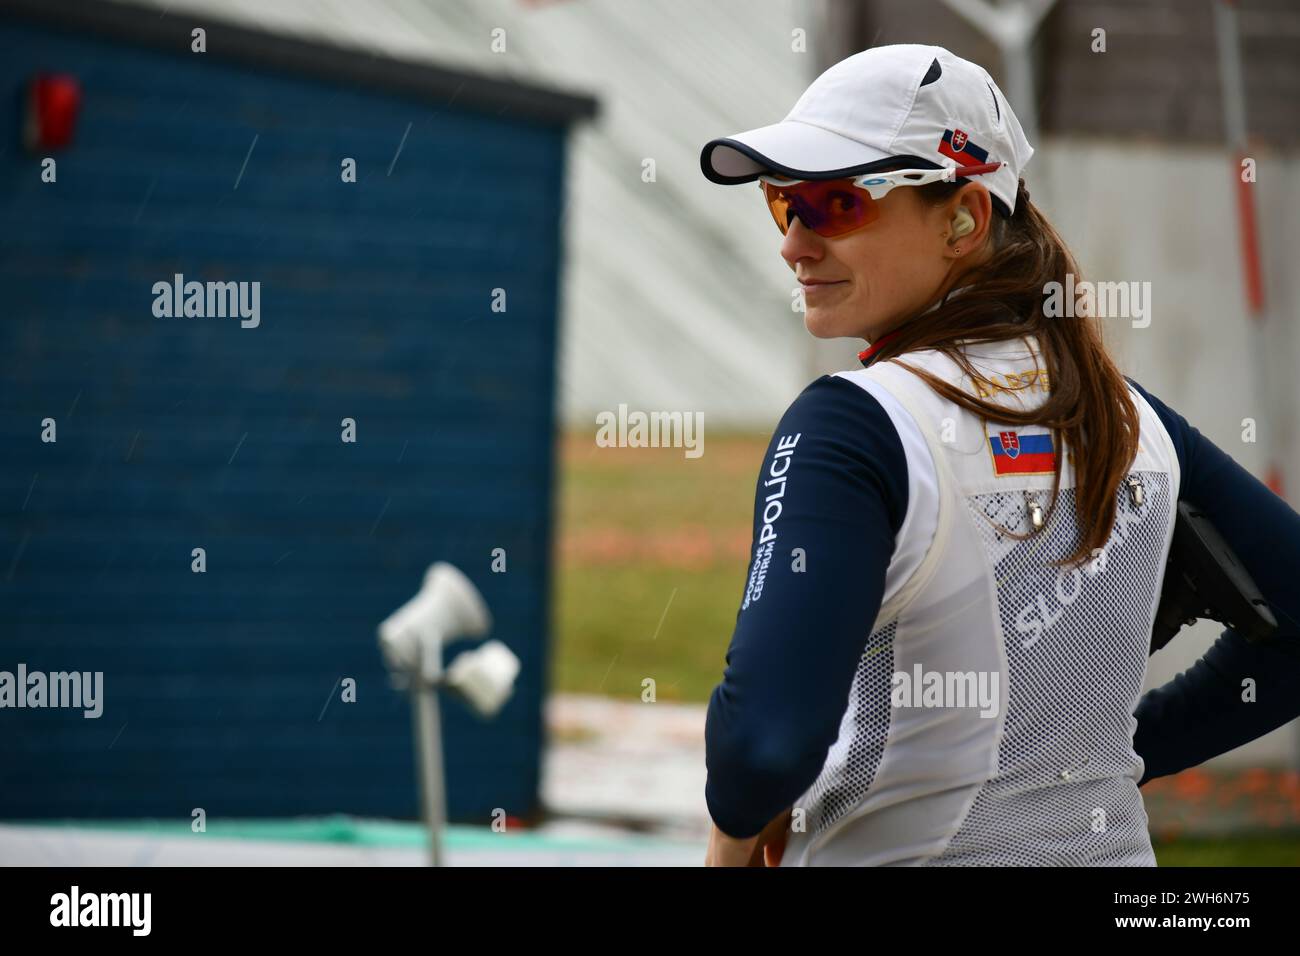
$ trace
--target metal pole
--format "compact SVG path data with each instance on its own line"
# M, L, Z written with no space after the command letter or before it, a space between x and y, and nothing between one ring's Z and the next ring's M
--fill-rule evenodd
M1259 231L1256 219L1253 185L1242 178L1242 163L1248 152L1247 114L1236 4L1225 0L1213 3L1225 132L1232 157L1246 302L1249 319L1246 332L1253 373L1252 382L1257 432L1271 442L1265 465L1265 481L1279 497L1284 495L1283 473L1278 460L1274 427L1278 424L1275 409L1282 407L1275 400L1269 368L1266 333L1267 313L1261 264Z
M996 44L1002 57L1006 83L1006 92L1027 139L1032 143L1036 141L1038 133L1038 114L1032 55L1034 39L1042 20L1054 5L1055 0L1011 0L997 7L986 0L944 0L946 5Z
M444 866L441 842L441 835L445 820L445 775L442 753L437 689L442 679L442 641L437 640L427 644L421 641L419 665L411 675L412 710L416 743L417 772L420 783L422 817L429 834L432 867Z
M1038 118L1037 99L1033 73L1032 56L1028 40L1023 43L1003 43L999 45L1008 86L1009 99L1021 124L1025 137L1031 144L1038 142Z
M423 820L429 832L432 866L439 867L444 865L441 844L441 833L445 819L445 784L441 748L438 701L436 688L419 681L413 685L413 713L417 746L417 758Z

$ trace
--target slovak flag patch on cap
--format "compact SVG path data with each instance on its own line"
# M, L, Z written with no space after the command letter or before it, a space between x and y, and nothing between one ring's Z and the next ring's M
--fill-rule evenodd
M957 161L959 164L970 165L982 164L988 162L988 152L970 141L968 134L959 129L945 129L940 143L938 147L938 152Z
M1002 430L989 436L990 448L995 475L1052 474L1055 469L1055 451L1051 433L1027 433L1015 430Z

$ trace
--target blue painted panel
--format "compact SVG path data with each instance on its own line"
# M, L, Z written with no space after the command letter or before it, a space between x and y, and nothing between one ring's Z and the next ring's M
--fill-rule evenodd
M537 809L545 673L557 296L565 144L563 129L235 66L204 55L148 51L89 36L0 23L0 152L0 287L5 290L0 340L0 670L104 671L104 716L94 721L64 710L0 710L0 817L160 817L277 815L336 812L409 818L417 809L408 702L389 687L374 638L375 624L412 594L433 559L457 563L484 592L502 638L524 662L517 695L494 722L481 722L456 703L443 703L451 817L487 823L495 807L523 816ZM40 70L76 74L84 96L74 146L58 154L58 183L41 183L39 161L16 144L24 84ZM260 326L244 329L236 317L155 317L153 283L186 280L260 282ZM335 684L345 676L358 681L358 702L340 703ZM508 573L490 573L491 550L507 549ZM358 160L358 183L340 181L342 158ZM342 418L357 420L358 443L340 441ZM190 572L192 548L206 548L207 573ZM57 444L39 440L45 417L57 420ZM507 312L490 310L494 288L507 290Z

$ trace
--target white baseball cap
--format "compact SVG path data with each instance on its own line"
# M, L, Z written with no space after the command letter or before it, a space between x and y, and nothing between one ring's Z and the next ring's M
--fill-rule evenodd
M783 121L708 142L701 153L701 167L708 180L725 185L753 182L760 174L777 173L792 179L830 179L871 172L907 160L918 168L941 168L1001 162L999 170L978 176L1005 215L1013 214L1020 176L1034 151L1004 96L985 69L938 46L902 44L877 47L856 54L829 68L810 85Z

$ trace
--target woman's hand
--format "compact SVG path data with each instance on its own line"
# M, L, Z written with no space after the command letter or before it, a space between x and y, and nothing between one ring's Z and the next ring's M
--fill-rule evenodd
M789 830L789 826L792 815L792 807L775 816L759 835L759 861L750 865L779 866L783 855Z
M713 825L706 855L705 866L720 867L742 867L754 865L752 861L756 854L761 854L760 835L742 839L732 838Z
M778 814L757 836L743 839L730 837L718 829L716 825L712 827L705 866L726 866L749 867L778 866L784 851L792 810L788 809Z

